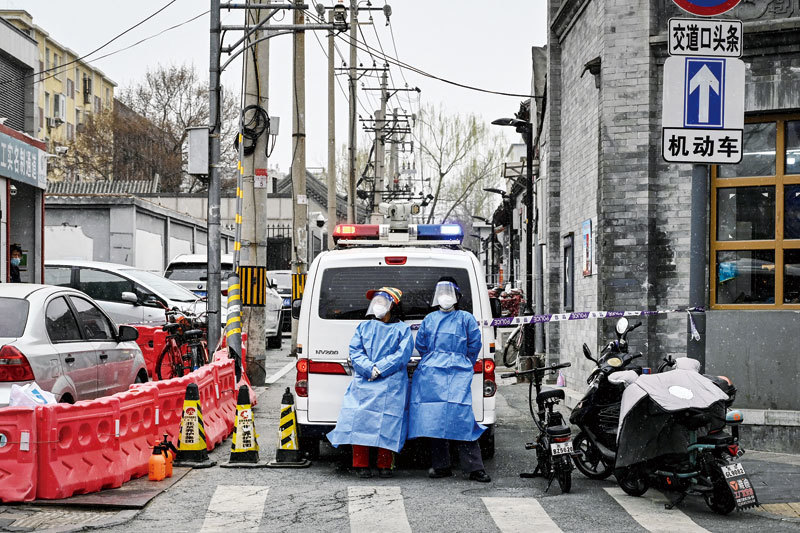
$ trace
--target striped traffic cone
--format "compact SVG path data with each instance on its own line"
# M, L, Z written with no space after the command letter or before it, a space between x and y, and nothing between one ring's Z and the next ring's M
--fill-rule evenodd
M280 421L278 436L279 443L275 459L267 464L268 467L277 468L300 468L309 467L312 463L307 459L303 458L298 446L297 432L296 427L296 417L293 397L288 386L281 400Z
M237 409L232 437L231 451L229 461L219 465L224 468L262 468L267 466L266 462L259 462L259 451L253 413L250 403L250 393L247 385L243 385L239 388L237 402Z
M207 468L213 466L217 463L209 459L207 449L206 438L198 387L195 383L191 383L187 386L181 420L177 454L173 465L178 466L183 466L195 468Z

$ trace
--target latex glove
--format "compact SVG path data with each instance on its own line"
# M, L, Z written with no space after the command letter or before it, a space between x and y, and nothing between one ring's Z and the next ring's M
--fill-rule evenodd
M380 373L376 366L373 366L372 371L371 377L369 380L369 381L373 381L380 377Z

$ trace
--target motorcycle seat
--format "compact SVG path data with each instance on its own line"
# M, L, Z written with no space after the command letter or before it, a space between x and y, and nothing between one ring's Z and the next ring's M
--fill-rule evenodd
M547 389L543 389L539 394L538 392L536 399L537 403L541 404L549 400L565 400L565 393L563 389Z
M204 334L203 330L199 329L191 329L193 330L189 330L184 333L184 338L189 339L201 338Z
M566 437L570 436L571 432L570 427L566 425L558 425L554 426L550 426L546 428L547 433L552 437Z
M734 437L726 433L720 431L720 432L711 433L707 435L701 436L697 439L698 444L721 445L730 445L735 443Z

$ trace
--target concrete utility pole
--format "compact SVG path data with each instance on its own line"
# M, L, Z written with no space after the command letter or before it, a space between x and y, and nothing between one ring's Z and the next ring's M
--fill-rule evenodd
M253 153L243 157L242 231L240 264L244 266L266 266L267 260L266 208L267 204L267 146L270 134L268 128L257 138ZM246 80L244 106L258 105L268 117L269 51L269 40L256 44L244 54L245 82ZM253 306L242 307L242 324L247 326L249 348L247 356L251 382L255 385L263 385L262 364L266 357L265 308ZM260 23L269 13L269 9L254 9L246 10L247 25ZM261 31L254 34L246 43L260 38ZM267 6L270 0L256 0L256 4ZM243 116L241 120L246 120L250 117L256 117L258 109L247 117ZM256 173L262 176L260 184L255 182ZM257 364L249 364L252 360Z
M220 219L220 178L219 171L221 126L220 113L220 0L210 0L210 51L209 74L209 148L207 232L207 312L208 326L207 341L211 351L215 349L220 340L221 324L220 308L221 304L221 289L220 268L221 264Z
M704 164L695 164L692 169L691 202L690 259L689 301L689 307L706 308L706 267L708 263L706 242L708 222L707 218L709 166ZM706 348L705 342L706 336L706 313L693 313L691 316L700 335L699 340L694 340L692 336L691 322L687 321L687 356L699 361L701 366L701 372L705 370Z
M305 109L305 35L304 30L297 29L294 34L293 59L293 72L294 76L293 87L293 158L292 165L293 201L293 272L302 275L306 273L308 257L307 251L308 239L308 201L306 189ZM298 8L294 12L294 25L304 25L304 12L298 7L302 4L301 0L294 0ZM298 319L292 318L292 353L296 353Z
M381 93L380 108L376 113L376 141L375 150L376 158L373 197L373 224L379 224L383 222L383 216L379 210L379 205L383 199L384 192L386 191L385 174L385 155L386 133L386 109L388 97L388 93L387 89L388 85L388 66L382 71L381 82Z
M328 156L327 191L328 245L328 249L334 249L333 230L337 222L336 159L335 126L335 68L334 63L335 49L334 32L330 31L328 38ZM329 22L334 23L334 13L329 10Z
M348 208L347 223L355 223L357 214L356 203L356 165L357 143L357 115L356 111L357 103L357 51L356 47L358 26L358 0L350 0L350 43L349 72L349 126L348 130L349 136L348 153L349 157L348 168Z

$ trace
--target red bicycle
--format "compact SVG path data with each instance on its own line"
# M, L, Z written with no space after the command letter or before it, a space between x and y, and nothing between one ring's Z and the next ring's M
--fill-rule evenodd
M182 376L208 363L209 359L206 338L206 330L201 316L196 317L175 311L167 311L168 322L161 328L168 333L164 347L156 361L155 370L158 381Z

